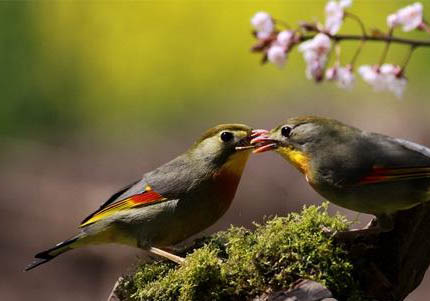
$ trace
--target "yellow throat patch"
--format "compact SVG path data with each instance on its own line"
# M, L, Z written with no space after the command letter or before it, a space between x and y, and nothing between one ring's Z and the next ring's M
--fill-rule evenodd
M239 177L241 176L244 168L251 152L251 150L246 150L244 151L239 151L232 155L228 158L227 162L225 162L218 173L226 173Z
M309 161L311 159L302 152L297 150L294 150L288 147L278 147L276 151L283 157L290 162L304 174L308 177L310 176L308 172L310 167Z

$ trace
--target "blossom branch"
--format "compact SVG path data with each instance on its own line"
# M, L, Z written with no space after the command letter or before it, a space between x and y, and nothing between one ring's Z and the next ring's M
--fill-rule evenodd
M310 79L320 82L325 79L336 82L339 87L349 89L355 84L354 65L367 42L379 42L385 44L379 63L375 65L364 65L358 68L358 73L362 76L363 80L369 84L377 91L388 90L400 97L403 93L407 80L404 75L405 69L411 58L414 50L419 47L430 47L430 40L422 40L410 39L393 36L394 29L400 27L405 32L416 30L430 33L430 27L423 17L423 6L418 2L400 9L387 17L388 33L384 33L380 30L373 30L371 34L367 33L365 24L360 17L346 10L352 5L352 0L329 0L325 7L326 20L324 24L316 22L301 22L298 28L294 30L287 25L283 31L277 29L277 25L285 25L285 22L272 18L268 13L262 12L257 13L251 20L258 43L252 47L252 52L263 52L263 63L269 62L280 67L284 66L289 53L298 45L297 50L301 52L306 63L306 76ZM392 43L409 46L410 51L405 58L402 66L384 63ZM342 41L359 41L358 47L352 57L350 64L342 66L340 60L340 45ZM346 17L355 20L360 27L361 35L355 34L338 34ZM336 55L333 66L326 68L327 63L331 61L330 56L333 47L335 47Z
M386 35L382 36L365 35L345 34L338 34L336 35L328 35L329 38L335 41L361 41L361 40L378 42L393 43L401 44L416 47L430 47L430 40L418 40L401 38L399 37ZM314 38L316 35L304 35L300 37L300 41L306 41Z

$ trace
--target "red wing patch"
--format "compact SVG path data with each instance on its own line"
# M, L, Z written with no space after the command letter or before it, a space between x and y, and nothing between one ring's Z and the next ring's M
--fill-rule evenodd
M421 179L426 178L430 178L430 167L414 167L392 168L374 167L370 174L366 175L358 181L357 185L371 184L380 183L400 181L409 180Z
M167 200L166 198L154 191L148 186L147 186L146 190L139 194L134 195L130 197L113 203L106 207L99 210L95 212L80 225L80 227L83 227L108 217L120 211L138 207L145 206Z

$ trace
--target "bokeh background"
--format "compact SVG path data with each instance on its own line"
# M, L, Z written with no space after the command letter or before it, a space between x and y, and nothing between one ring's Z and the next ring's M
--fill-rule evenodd
M329 116L364 129L406 138L430 146L429 122L430 104L429 98L430 51L423 49L416 51L406 73L410 81L402 101L387 93L376 93L359 80L356 88L349 92L340 90L330 83L318 84L305 79L303 58L295 51L290 54L287 66L282 70L271 65L261 66L259 55L249 53L253 41L249 20L256 11L265 10L293 25L302 20L322 20L325 1L133 1L0 2L0 163L0 256L3 262L0 277L0 300L105 300L118 276L128 271L141 253L139 250L121 246L101 246L71 252L29 273L21 272L35 253L73 235L80 221L119 188L182 152L206 129L220 123L241 122L257 127L271 128L290 116L306 114ZM320 203L322 198L311 190L301 175L272 152L251 158L232 206L225 216L205 233L223 229L231 224L252 227L252 221L262 221L263 217L298 210L305 204ZM368 27L385 28L385 16L412 1L365 1L356 0L351 10L362 17ZM383 45L368 43L358 63L372 64L378 61ZM428 301L430 280L429 276L407 300ZM387 61L401 63L407 51L405 47L393 46ZM344 43L343 60L347 63L357 43ZM350 21L344 25L343 32L359 32L357 25ZM333 212L340 210L353 220L358 214L330 205ZM425 33L411 33L408 37L429 38ZM357 217L365 223L370 217L362 214ZM430 16L430 5L425 4L425 14Z

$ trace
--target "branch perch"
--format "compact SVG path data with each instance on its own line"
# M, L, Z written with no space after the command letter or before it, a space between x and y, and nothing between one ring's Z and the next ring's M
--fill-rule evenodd
M337 35L326 35L333 40L338 42L343 41L372 41L390 43L394 43L413 46L416 47L430 47L430 40L421 40L407 39L394 36L390 36L382 35L384 36L361 35L347 34L343 35L339 34ZM316 36L314 35L304 35L300 37L300 41L304 41L312 39Z

